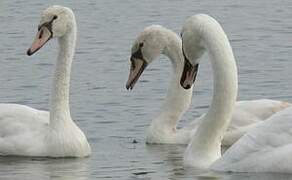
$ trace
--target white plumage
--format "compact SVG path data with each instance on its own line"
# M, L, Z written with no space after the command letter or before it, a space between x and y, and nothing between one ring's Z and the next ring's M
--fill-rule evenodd
M292 173L292 161L290 157L292 150L292 107L291 107L277 113L271 117L267 120L259 124L242 137L242 138L229 149L225 153L224 155L211 166L212 169L220 171L245 172L271 172Z
M43 46L50 38L58 37L60 47L52 89L51 98L50 112L42 111L31 108L27 106L15 104L0 104L0 155L35 156L60 157L82 157L90 155L91 151L90 146L83 132L78 127L71 118L69 106L69 97L70 77L71 65L74 53L76 37L76 24L74 14L69 8L58 6L52 6L43 11L37 35L31 47L27 53L31 55Z
M173 71L170 83L166 97L158 114L152 121L147 131L146 139L147 143L188 144L192 135L200 123L204 115L194 121L187 126L181 129L177 129L177 124L181 118L181 117L189 107L191 103L193 89L183 89L180 84L180 79L184 66L184 58L182 52L182 42L180 37L172 31L159 25L151 25L153 26L146 27L137 37L132 47L132 56L140 50L143 58L148 64L152 63L161 53L167 56L171 62ZM287 107L290 104L280 101L265 99L261 99L257 100L236 102L232 120L227 132L224 137L223 141L223 145L229 146L235 142L254 124L264 120L273 114ZM139 50L141 42L143 45ZM131 76L131 72L129 79L133 79Z
M49 113L45 111L41 111L31 108L27 106L15 104L0 104L0 128L1 126L0 135L0 155L34 155L36 152L40 157L45 151L44 146L46 131L47 133L49 122Z
M264 148L265 142L261 141L262 137L257 141L256 133L265 136L260 132L262 129L255 128L267 123L267 127L271 123L262 120L269 119L274 119L274 123L282 123L276 121L281 118L272 118L288 110L289 103L264 99L251 101L235 102L237 95L237 69L231 46L225 33L218 22L208 15L200 14L188 18L183 27L182 34L185 58L194 68L199 62L200 56L207 50L212 65L214 82L214 91L211 105L207 113L201 117L190 143L185 151L184 160L185 165L192 166L198 168L207 168L218 159L221 157L221 144L226 145L230 145L238 140L243 134L248 133L228 150L224 156L225 158L219 160L213 167L216 169L225 170L236 169L236 161L243 163L240 159L244 156L249 159L245 162L246 167L257 170L250 162L258 163L262 160L266 160L270 159L271 154L265 154L268 156L260 156L261 153L268 152L268 148ZM282 134L288 138L290 132L283 132L277 129L279 138ZM181 85L188 88L189 80L185 80ZM276 146L277 137L269 147ZM265 150L259 152L258 148ZM268 135L264 140L269 140ZM270 128L266 128L268 134ZM264 161L262 166L266 166ZM245 139L250 137L249 141Z

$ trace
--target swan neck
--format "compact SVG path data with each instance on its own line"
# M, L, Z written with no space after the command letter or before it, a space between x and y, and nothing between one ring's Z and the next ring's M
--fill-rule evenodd
M174 33L169 33L164 36L168 36L166 46L163 52L163 54L167 56L171 62L172 68L172 75L168 89L167 94L157 119L155 120L159 122L160 126L163 126L169 130L173 132L176 128L178 122L183 114L189 107L191 102L192 94L192 89L185 90L181 87L180 82L180 77L183 70L184 63L183 61L182 46L182 42L180 38Z
M202 40L207 51L211 62L213 73L214 84L213 91L213 96L211 105L206 115L198 129L193 139L192 138L193 153L196 152L204 154L208 157L213 157L209 160L212 161L221 156L221 142L224 134L230 122L232 117L233 109L237 96L238 84L237 73L237 69L231 46L230 45L227 37L220 25L215 23L210 27L205 29L208 30L203 32Z
M61 124L63 125L67 123L72 121L71 119L69 103L69 96L70 80L71 68L73 57L75 51L76 35L76 24L72 29L63 36L58 39L59 45L59 49L57 61L55 66L55 70L52 88L51 97L50 122L51 126L57 127Z

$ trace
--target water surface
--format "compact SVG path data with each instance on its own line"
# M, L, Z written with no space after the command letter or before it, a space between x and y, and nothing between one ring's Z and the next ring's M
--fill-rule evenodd
M120 1L116 0L60 1L33 0L29 1L5 0L0 2L0 63L0 96L1 102L20 103L40 109L48 109L48 101L52 76L56 55L57 42L53 40L32 57L28 57L24 54L30 45L37 30L40 12L49 5L58 4L70 7L74 10L78 23L78 40L76 53L73 65L70 98L71 113L73 118L86 134L92 147L93 152L91 157L83 159L66 159L20 158L14 157L0 158L0 179L127 179L133 180L196 179L255 179L272 180L291 179L291 176L282 174L249 174L243 173L235 174L207 172L201 172L182 167L182 158L185 147L173 145L159 145L155 146L145 145L145 130L151 120L157 113L167 90L171 68L169 60L163 56L149 66L132 92L125 91L125 83L128 76L130 49L133 41L139 32L149 25L160 24L179 33L185 19L189 16L199 13L207 13L216 18L223 26L231 42L239 69L239 99L245 100L249 99L268 98L283 100L292 102L291 62L292 48L292 2L288 0L280 1L264 0L254 1L250 0L244 1L215 1L207 0L203 1L147 0L134 1L128 0ZM212 78L209 74L211 70L206 55L202 61L191 108L184 116L180 127L207 110L212 94ZM138 143L134 144L135 139Z

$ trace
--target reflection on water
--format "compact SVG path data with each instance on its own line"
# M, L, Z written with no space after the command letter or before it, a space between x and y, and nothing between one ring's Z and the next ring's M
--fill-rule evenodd
M42 179L47 179L48 177L54 179L64 179L79 180L83 180L88 179L89 175L88 166L88 158L80 159L61 159L39 158L35 158L13 157L6 157L0 159L0 167L1 179Z
M0 52L1 56L0 75L0 102L12 102L24 104L41 109L48 109L49 95L52 76L56 55L56 41L51 41L34 56L28 58L25 54L36 32L40 11L52 4L59 4L71 7L76 15L78 27L78 40L75 58L73 63L70 98L71 113L73 118L86 134L92 147L93 152L91 157L84 159L67 159L23 158L16 157L0 158L0 179L125 179L137 180L226 179L292 179L290 175L276 174L234 174L198 171L190 168L182 168L182 158L185 146L167 145L145 145L145 131L151 120L156 114L165 95L171 70L170 62L162 56L150 66L144 73L133 91L129 92L125 90L125 83L128 76L130 49L132 42L139 32L145 27L152 24L160 24L174 30L178 33L186 17L198 13L206 13L215 17L223 26L227 33L232 45L239 69L239 99L271 98L285 100L292 102L291 62L292 44L291 46L292 18L292 4L290 0L279 1L263 0L255 1L251 0L241 1L228 0L224 1L215 1L207 0L203 1L143 0L138 1L100 0L75 1L55 0L50 1L40 0L23 1L12 0L0 2ZM212 80L210 76L211 69L204 55L199 72L191 109L184 115L180 127L207 110L212 93Z

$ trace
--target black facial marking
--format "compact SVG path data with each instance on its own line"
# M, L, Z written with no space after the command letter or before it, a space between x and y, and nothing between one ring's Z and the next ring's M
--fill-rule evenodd
M139 46L138 50L134 53L132 54L131 59L132 61L133 57L135 59L139 59L144 60L143 55L141 49L143 47L143 43L140 43Z
M51 34L51 38L53 35L52 28L52 24L54 20L58 18L56 14L55 16L53 16L52 20L48 22L46 22L42 24L39 26L38 27L38 32L42 27L46 27L50 32Z
M184 48L183 47L184 47L182 42L182 49L182 50L184 58L184 59L189 61L186 56L184 52ZM181 33L181 35L182 35L182 34Z
M184 58L184 67L182 75L180 81L181 86L185 89L187 89L191 88L191 84L187 84L187 86L184 86L184 81L185 81L187 76L187 72L192 72L193 70L193 80L192 84L193 83L195 82L198 70L199 64L197 64L193 66L187 58L184 52L183 45L182 46L182 50Z
M139 42L139 48L142 48L144 44L143 43L142 41L140 44Z
M134 69L135 69L136 65L135 64L135 59L139 59L143 61L145 65L146 64L147 64L143 57L143 55L141 49L143 47L143 43L140 43L139 45L139 49L134 53L132 54L130 58L131 64L131 68Z

